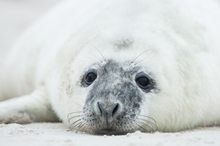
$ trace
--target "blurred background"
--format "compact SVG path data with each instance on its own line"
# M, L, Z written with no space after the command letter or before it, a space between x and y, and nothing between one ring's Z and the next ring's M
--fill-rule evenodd
M52 7L57 3L64 0L0 0L0 57L4 55L12 46L17 39L27 27L31 25L37 19L45 13Z

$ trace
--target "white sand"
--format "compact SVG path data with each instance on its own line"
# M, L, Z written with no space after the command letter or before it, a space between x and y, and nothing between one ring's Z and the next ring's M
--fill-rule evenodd
M142 133L138 132L130 134L123 136L96 136L68 131L66 127L61 124L47 123L39 123L41 124L20 125L16 124L12 124L8 125L0 124L0 146L204 146L208 145L215 146L220 146L220 128L207 128L194 130L185 132L175 133ZM61 0L0 0L0 57L11 47L16 39L24 30L28 26L37 18L50 8L56 2Z
M97 136L80 133L76 133L72 131L68 131L66 127L61 124L53 124L40 124L20 125L16 124L4 125L0 125L0 145L3 146L20 146L18 145L25 146L204 146L209 145L216 146L220 146L220 128L209 128L177 133L145 133L137 132L129 134L122 136Z

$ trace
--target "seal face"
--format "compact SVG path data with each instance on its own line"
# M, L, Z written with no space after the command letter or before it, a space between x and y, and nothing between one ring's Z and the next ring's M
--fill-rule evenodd
M140 72L141 68L139 67L132 67L131 63L123 66L116 62L112 60L107 60L105 64L101 66L96 70L92 69L86 72L82 79L81 84L82 88L90 88L83 109L82 123L84 128L81 128L81 130L89 130L95 133L101 134L102 133L115 133L119 134L122 133L132 132L139 129L144 131L146 129L141 129L142 122L143 122L140 114L142 105L144 100L144 94L146 94L155 88L155 82L148 76L142 72ZM77 127L79 123L75 122L71 123L73 127Z

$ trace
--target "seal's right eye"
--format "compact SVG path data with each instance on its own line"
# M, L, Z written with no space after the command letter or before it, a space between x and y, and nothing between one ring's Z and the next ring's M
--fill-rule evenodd
M97 73L94 71L90 71L86 73L83 79L83 81L84 85L89 86L95 81L97 77Z

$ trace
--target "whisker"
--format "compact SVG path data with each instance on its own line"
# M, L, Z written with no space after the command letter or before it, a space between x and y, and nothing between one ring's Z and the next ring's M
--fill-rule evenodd
M79 128L82 124L81 120L79 123L75 125L76 130L79 131Z
M99 67L103 67L100 65L103 64L103 61L106 62L107 59L106 58L103 54L97 47L94 46L92 46L96 50L97 53L95 54L94 53L91 54L97 60L98 63L97 64ZM98 54L98 56L96 54ZM101 56L99 57L99 56ZM101 57L101 58L100 57Z
M137 62L138 61L134 62L133 61L133 65L135 65L136 66L144 61L144 59L141 60Z
M83 112L72 112L67 114L67 118L69 118L71 115L76 114L81 114Z
M156 124L157 123L155 119L152 117L144 115L139 115L146 118L147 118L151 120Z
M70 123L72 119L73 119L83 116L81 115L78 115L68 118L68 122Z
M139 122L144 126L148 126L146 127L150 128L151 131L155 131L155 126L152 125L156 125L155 124L148 121L147 120L139 119L140 121Z
M86 130L84 129L88 129L88 124L86 122L82 122L82 124L79 128L79 130L85 132Z
M103 54L97 47L93 46L98 53L103 59L104 61L108 60L106 58Z
M130 65L134 63L138 58L142 56L148 51L150 50L145 50L143 51L132 60L129 64Z
M102 62L102 60L97 58L97 56L93 54L92 54L94 58L95 58L98 63L96 64L100 67L103 67L100 65Z
M73 128L75 128L75 126L76 124L81 121L81 118L75 121L70 125L70 127L73 130ZM74 127L72 128L72 127Z
M138 127L139 128L143 129L139 131L145 132L148 131L146 129L137 123L136 124Z
M83 122L82 121L78 122L77 124L75 124L74 128L76 129L74 130L80 131L80 127L82 126Z
M144 122L149 125L151 125L153 130L156 131L158 130L158 128L156 120L152 117L145 115L140 115L140 116L138 119L143 121ZM143 118L139 118L141 117L145 117Z
M147 123L156 125L156 123L150 119L138 118L138 119L146 122Z
M83 131L83 129L85 122L81 122L81 124L77 127L79 131Z
M83 111L77 111L73 112L68 113L70 114L77 113L81 113Z

